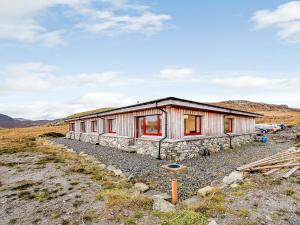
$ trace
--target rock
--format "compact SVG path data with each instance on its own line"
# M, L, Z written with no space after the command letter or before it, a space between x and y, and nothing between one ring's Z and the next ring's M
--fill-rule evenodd
M217 189L215 188L210 186L206 186L206 187L199 189L197 193L198 195L204 197L210 194Z
M215 220L211 220L208 225L218 225L216 221Z
M134 186L134 188L143 193L144 192L148 190L149 188L149 186L143 183L135 183Z
M243 172L233 171L233 172L228 175L230 176L225 176L223 179L223 183L227 185L229 185L235 183L242 183L243 181Z
M229 186L232 188L238 188L240 185L236 183L234 183Z
M162 193L160 194L156 194L150 197L151 198L153 199L158 198L165 199L163 200L171 199L171 196L166 193Z
M132 174L130 174L127 179L129 181L133 180L134 179L134 175Z
M213 187L222 189L226 187L226 185L223 185L225 184L221 181L219 180L215 180L211 182L211 186Z
M290 225L300 225L300 221L295 219L289 219L289 221Z
M111 165L110 164L107 168L107 170L114 172L113 171L117 169L113 166Z
M175 211L175 206L169 202L161 198L155 198L153 204L153 210L157 211L166 212Z
M194 196L185 200L181 203L183 208L191 210L196 210L200 208L202 203L201 199L197 196Z
M106 167L106 165L101 163L98 165L101 169L105 169Z
M123 175L122 170L118 169L114 170L113 171L116 176L120 176Z

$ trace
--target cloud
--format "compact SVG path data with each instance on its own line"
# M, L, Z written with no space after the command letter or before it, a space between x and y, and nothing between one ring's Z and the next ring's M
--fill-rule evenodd
M103 72L97 73L85 73L70 75L56 75L55 72L58 68L46 64L40 63L25 63L11 66L3 69L0 73L0 94L6 94L18 92L30 92L50 90L61 88L79 87L96 86L98 87L103 86L118 85L120 81L119 75L120 73L112 71Z
M194 73L193 69L189 68L177 68L167 67L169 68L162 69L156 77L163 80L178 81L184 80L187 79L192 78L194 77Z
M150 9L150 7L135 3L135 4L125 0L51 0L44 1L38 0L23 1L19 0L2 0L0 4L0 39L5 40L11 40L33 44L36 43L46 47L51 47L66 44L63 35L76 27L94 33L101 33L105 32L113 34L118 33L122 33L137 32L149 34L155 33L165 28L165 22L171 19L170 15L154 13ZM60 20L69 19L68 23L60 23L58 28L54 27L50 29L42 23L43 17L47 17L48 24L51 24L51 14L47 13L50 9L61 7L63 13L59 13Z
M82 96L76 98L71 100L64 100L58 99L54 101L33 101L29 103L31 104L25 103L14 104L12 103L0 104L1 112L2 113L15 117L21 117L29 119L52 119L63 118L69 115L76 113L103 107L118 107L135 103L133 99L129 97L124 94L116 92L93 92L91 93L87 93Z
M270 78L258 76L241 76L237 77L217 78L216 78L212 80L212 83L221 87L226 88L242 89L247 88L261 88L264 90L268 89L271 90L282 90L289 91L294 89L298 89L298 88L300 84L300 78L291 78L287 79L281 78Z
M108 9L100 10L91 7L81 8L79 11L80 14L86 18L76 26L82 29L95 33L119 34L135 32L147 34L153 34L158 32L162 30L167 27L166 22L172 19L170 15L164 14L160 14L152 12L148 6L141 5L137 4L131 4L126 1L114 1Z
M293 1L278 6L275 10L262 10L256 11L252 19L253 23L254 21L256 29L274 28L278 30L277 33L278 37L283 40L294 43L300 43L300 1Z
M103 92L93 92L91 93L87 93L75 101L77 103L85 105L91 105L97 107L118 107L133 104L136 102L133 99L121 93Z

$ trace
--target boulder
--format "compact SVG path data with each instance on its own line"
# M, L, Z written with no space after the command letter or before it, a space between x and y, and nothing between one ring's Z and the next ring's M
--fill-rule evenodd
M210 186L206 186L206 187L199 189L197 193L199 196L204 197L210 194L216 190L216 188Z
M110 164L107 168L107 170L114 172L113 171L117 169L113 166L111 165Z
M194 196L185 200L181 203L183 208L191 210L196 210L200 208L202 203L201 198L198 197L198 196Z
M118 169L114 170L113 171L116 176L122 176L123 175L122 170Z
M151 199L160 198L166 200L171 199L171 196L166 193L160 193L162 194L157 194L153 195L150 197Z
M216 221L215 220L211 220L208 225L218 225Z
M161 198L155 198L153 204L153 210L155 211L166 212L175 211L175 206L169 202Z
M134 186L134 188L140 192L142 192L142 193L148 190L149 188L149 186L143 183L135 183Z
M227 185L230 185L234 183L242 183L243 181L243 172L235 171L233 171L233 172L223 178L223 183Z
M234 183L229 186L232 188L238 188L240 185L236 183Z

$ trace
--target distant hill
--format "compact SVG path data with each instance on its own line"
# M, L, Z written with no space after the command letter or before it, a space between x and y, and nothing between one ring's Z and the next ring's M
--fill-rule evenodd
M281 105L262 103L258 102L254 102L243 100L228 100L230 101L225 101L214 103L209 103L219 106L231 108L246 111L264 114L264 117L262 118L257 119L257 123L272 123L276 124L282 122L288 125L300 125L300 109L295 108L291 108L287 105Z
M93 110L77 113L69 116L65 119L70 119L83 116L91 115L91 114L103 112L108 111L113 109L115 108L100 108L98 109Z
M21 118L17 118L15 119L9 116L2 114L0 114L0 128L13 128L28 127L42 125L46 124L50 122L49 120L36 120L38 121L29 120Z

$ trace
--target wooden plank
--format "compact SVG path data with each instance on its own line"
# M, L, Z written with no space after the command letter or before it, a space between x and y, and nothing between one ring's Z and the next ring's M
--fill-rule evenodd
M296 166L294 167L282 176L283 178L287 178L300 168L300 166Z
M251 163L245 165L237 168L237 170L242 170L249 169L249 168L260 164L261 163L267 162L267 161L275 159L281 159L287 156L289 156L294 154L298 155L296 154L300 153L300 150L296 151L289 150L281 153L278 153L276 154L265 158Z
M275 168L273 169L272 169L264 173L264 175L269 175L281 169L282 168Z
M291 164L275 165L267 166L259 167L255 167L248 170L252 171L257 171L267 169L280 168L287 167L300 166L300 163L292 163Z

